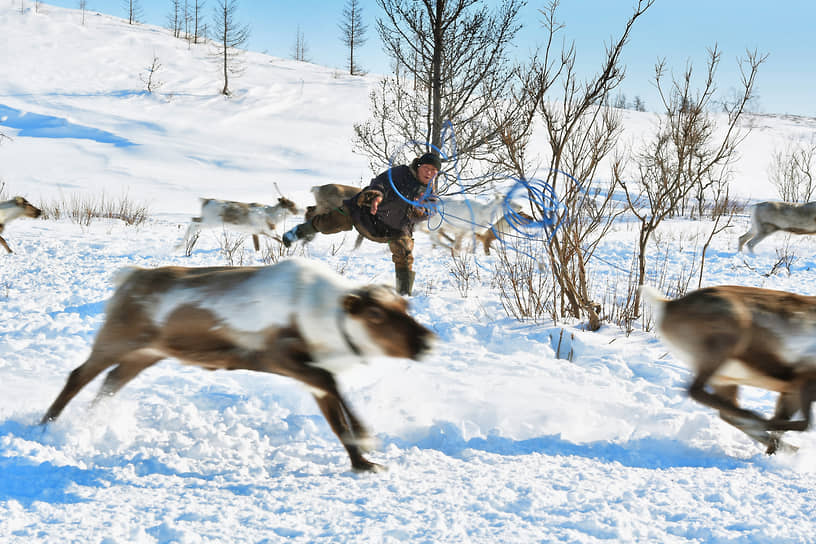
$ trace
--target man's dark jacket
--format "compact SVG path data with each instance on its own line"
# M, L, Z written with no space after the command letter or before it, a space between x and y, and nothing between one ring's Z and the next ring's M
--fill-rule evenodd
M420 182L411 167L402 165L383 172L372 180L369 186L353 197L343 202L350 214L359 231L366 236L392 239L406 236L411 237L413 233L413 225L427 216L424 208L415 206L403 200L416 201L428 191L428 187ZM382 198L375 215L370 214L370 203L381 194ZM435 197L429 195L423 202L434 201ZM400 194L395 193L394 188L398 190Z

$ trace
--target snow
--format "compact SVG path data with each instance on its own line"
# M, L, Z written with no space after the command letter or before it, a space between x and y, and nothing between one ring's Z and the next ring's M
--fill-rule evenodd
M208 372L165 361L145 371L116 396L90 408L99 381L83 390L54 424L37 424L73 369L87 357L113 288L111 277L123 266L224 265L218 231L204 232L190 258L173 249L203 196L261 202L275 201L280 192L305 207L312 184L366 182L371 176L366 159L351 152L352 125L367 118L368 94L377 77L350 78L320 67L247 52L247 72L233 80L234 98L218 96L221 83L205 48L191 48L154 26L128 26L116 18L94 14L81 26L79 12L46 6L37 14L6 4L0 8L6 76L0 82L0 131L13 138L0 144L0 174L8 195L22 194L35 204L103 194L147 203L151 218L140 227L102 219L83 226L68 220L15 220L3 234L16 253L0 256L0 535L2 542L487 542L807 542L816 530L816 434L789 433L798 453L766 457L755 443L685 396L690 373L650 331L627 334L613 324L591 334L576 323L529 323L507 318L492 279L493 257L476 256L474 280L465 298L460 295L446 252L417 235L417 277L410 311L439 336L435 351L422 362L378 357L340 377L342 390L380 442L369 458L390 468L380 474L357 474L306 390L286 378L241 372ZM737 283L816 294L815 239L774 234L758 246L755 257L735 253L736 239L749 225L746 217L713 240L703 284ZM810 138L816 131L816 120L764 115L743 145L733 190L743 198L775 198L766 176L771 150L791 138ZM353 235L320 236L300 252L358 281L393 283L393 269L386 246L366 242L352 253ZM598 248L600 284L625 286L636 230L622 220ZM686 271L706 222L673 221L660 232L670 272ZM161 91L144 95L139 78L156 54L163 66ZM626 112L626 137L636 142L654 124L654 114ZM767 275L784 243L796 257L789 273ZM750 390L744 400L753 409L771 410L773 395ZM263 264L247 242L236 264Z

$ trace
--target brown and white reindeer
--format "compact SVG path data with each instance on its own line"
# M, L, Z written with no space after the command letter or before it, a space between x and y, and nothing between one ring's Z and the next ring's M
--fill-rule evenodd
M797 203L765 201L753 205L751 211L751 226L748 232L739 237L739 252L747 242L748 249L752 253L755 246L766 237L777 231L782 231L797 234L816 234L816 202Z
M482 232L475 232L474 237L483 244L483 250L485 255L490 255L490 251L493 241L497 240L506 241L507 236L513 236L514 225L520 222L518 218L511 219L510 214L506 213L499 218L490 228ZM516 211L515 214L518 214L522 221L533 222L534 218L528 214L522 211Z
M280 197L277 204L272 206L256 203L251 203L205 198L201 199L201 216L192 218L183 238L177 245L176 249L187 247L188 252L192 250L197 238L198 233L204 228L229 227L236 230L251 233L255 250L259 251L259 235L273 236L276 232L276 225L283 221L288 215L295 215L300 213L295 203L287 198Z
M486 254L489 254L489 246L496 236L488 236L492 226L504 218L505 195L497 193L487 203L471 199L449 197L445 198L438 214L418 224L420 229L428 234L434 244L449 248L452 254L461 250L462 245L466 237L471 236L482 242ZM518 212L521 207L513 205L514 211ZM506 221L500 227L509 226Z
M310 188L315 200L315 206L307 206L304 218L308 221L315 216L326 213L333 209L342 206L343 202L359 193L362 189L360 187L338 184L324 184L326 185L314 186Z
M659 334L677 356L689 364L694 375L688 391L691 398L718 411L721 418L764 445L768 454L781 450L796 450L779 438L786 431L804 431L809 427L811 419L811 404L816 398L816 297L758 288L739 286L718 286L699 289L674 300L667 300L653 288L645 286L641 288L642 295L653 305L656 313L655 320ZM779 393L775 411L771 419L743 408L738 404L738 391L741 386L752 386ZM792 419L797 412L801 412L801 419Z
M407 302L387 286L356 284L315 261L292 258L267 267L241 267L126 269L117 275L118 286L106 309L106 318L95 339L90 357L70 374L67 383L42 419L42 424L55 420L74 396L100 373L112 366L97 397L112 395L143 370L167 357L206 369L247 370L272 373L296 379L309 389L330 426L347 450L354 471L374 471L383 468L362 456L371 441L370 435L339 391L335 374L371 355L418 359L429 350L434 334L407 314Z
M0 235L4 231L5 226L11 221L20 217L38 218L41 214L41 210L32 205L24 197L17 196L8 200L0 201ZM8 254L13 252L4 238L0 236L0 243L6 250Z
M310 188L315 200L315 205L307 207L305 212L304 219L309 222L313 217L329 212L333 209L341 207L344 201L353 197L363 190L359 187L339 184L324 184L326 185L314 186ZM364 239L362 235L358 234L354 245L354 249L358 248ZM306 242L312 241L315 235L310 235L305 238Z

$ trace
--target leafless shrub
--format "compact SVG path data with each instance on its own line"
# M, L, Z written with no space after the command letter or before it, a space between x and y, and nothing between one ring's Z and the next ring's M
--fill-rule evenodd
M6 191L6 186L5 182L1 179L0 180L0 200L5 200L9 198L8 194Z
M656 232L649 250L653 258L649 261L647 269L647 283L654 286L671 298L682 296L688 292L695 277L699 274L698 261L700 253L699 244L700 233L688 235L684 233L669 238ZM638 251L635 247L628 270L617 274L607 276L606 287L601 298L601 307L603 319L617 325L629 335L638 325L646 332L653 328L653 318L650 306L644 306L642 311L636 311L633 306L640 284L638 270ZM682 255L686 262L682 265L678 265L677 255Z
M159 80L157 75L162 66L159 62L158 57L154 55L151 65L147 68L145 73L139 75L140 80L145 84L145 89L149 94L161 88L165 84Z
M759 272L756 268L751 265L743 258L743 265L753 272L758 273L765 277L769 277L775 275L784 269L790 277L791 273L791 268L799 258L791 251L790 244L790 235L786 235L784 239L784 244L775 250L777 261L773 264L768 272Z
M503 309L507 315L520 321L529 320L540 322L547 320L556 321L555 291L551 270L541 265L542 261L532 255L541 255L543 250L530 240L522 252L502 245L497 252L497 259L494 270L493 285L498 289Z
M267 265L276 263L282 259L292 256L302 256L306 254L306 245L302 244L295 244L288 248L287 248L277 240L268 240L265 244L261 251L260 260Z
M221 255L225 258L228 266L243 265L243 247L245 240L245 236L241 235L235 235L230 233L225 229L222 230L222 235L219 241Z
M619 159L613 167L614 177L624 190L629 208L639 222L638 253L638 285L646 281L647 244L650 237L664 220L676 214L682 202L693 191L702 194L727 180L738 147L749 131L740 125L739 121L752 94L758 69L766 57L750 51L740 63L742 80L741 93L727 109L728 117L723 131L718 129L709 110L716 89L715 80L721 52L715 48L710 51L702 91L693 90L693 71L690 64L680 79L672 77L667 89L665 81L666 66L664 60L655 65L655 83L664 107L664 113L655 136L633 155L636 166L635 182L630 184L624 171L624 159ZM640 297L636 293L632 310L639 313Z
M185 256L190 257L192 254L194 247L199 239L200 235L201 235L201 231L197 231L185 239Z
M600 301L602 319L616 324L628 334L632 332L635 318L631 309L631 305L638 287L635 280L636 276L636 254L633 253L633 258L629 268L625 283L621 281L623 277L619 274L607 275L606 285Z
M40 207L42 211L41 218L45 219L58 220L64 216L83 226L89 226L94 219L117 219L123 221L126 225L133 226L140 225L147 222L149 211L147 204L133 202L126 194L117 200L109 198L103 193L97 197L75 193L67 196L63 195L58 199L41 203Z
M600 306L593 298L593 287L589 285L590 267L596 248L622 210L614 196L615 183L601 185L596 182L599 167L613 150L622 129L620 113L609 106L611 94L623 81L622 53L635 23L655 1L638 0L619 38L610 43L597 73L586 81L578 72L576 47L556 38L563 26L556 18L557 0L552 0L542 12L546 41L543 50L535 53L528 66L517 71L518 78L512 101L521 106L514 107L510 122L499 121L507 116L497 112L494 122L501 123L502 150L492 159L524 181L544 163L546 164L544 180L559 204L549 211L544 205L535 205L529 211L534 218L550 220L554 226L546 233L547 243L543 248L556 292L552 299L557 311L555 317L586 318L588 329L596 330L602 325L598 313ZM543 122L548 156L543 159L532 155L529 145L535 122ZM552 91L563 97L556 100L546 99Z
M723 177L713 185L713 204L710 217L713 223L712 227L703 245L700 255L699 274L697 286L699 289L702 285L703 276L706 260L706 253L714 237L729 228L733 223L735 216L744 209L744 205L737 201L734 201L729 198L729 186L727 178Z
M452 255L449 271L454 278L454 282L462 298L467 298L472 282L479 279L478 267L475 265L473 256L466 253L464 254L456 254Z
M791 269L793 265L798 259L796 255L790 251L788 242L786 241L785 245L781 248L776 249L777 262L772 267L770 271L765 276L772 276L784 269L789 277L791 274Z
M347 238L347 234L343 234L342 238L341 238L339 243L332 243L329 250L331 256L335 256L339 254L344 246Z
M812 200L816 189L814 177L816 173L816 137L808 143L798 140L789 139L784 149L774 151L768 171L769 178L776 187L781 200L789 202L807 202Z

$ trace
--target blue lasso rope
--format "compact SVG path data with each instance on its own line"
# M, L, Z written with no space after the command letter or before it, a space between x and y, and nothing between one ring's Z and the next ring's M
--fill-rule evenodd
M388 178L392 189L405 203L428 210L427 226L429 230L437 230L443 226L448 216L470 224L474 235L477 228L490 229L497 240L504 247L523 254L527 254L517 247L508 243L505 236L492 225L479 225L475 220L475 214L470 200L466 195L466 189L459 172L455 133L452 122L448 120L443 125L440 147L430 143L413 140L406 142L393 153L389 160ZM524 179L508 177L514 183L503 198L501 209L502 215L513 233L510 237L532 240L538 238L539 232L546 232L546 243L550 242L557 231L567 220L565 207L559 200L554 188L548 183L539 179ZM433 193L432 183L428 184L425 191L418 200L409 200L397 188L393 180L392 170L395 164L397 156L408 146L419 146L436 151L441 159L452 163L456 181L461 189L456 194L465 194L464 201L469 210L470 218L464 218L445 213L445 199ZM522 215L513 202L520 194L530 204L530 208L541 215L540 219ZM554 173L564 175L580 188L582 184L568 173L552 169ZM431 223L432 219L438 215L439 220L435 227ZM450 149L450 154L443 151L444 146ZM534 261L539 259L527 253Z

